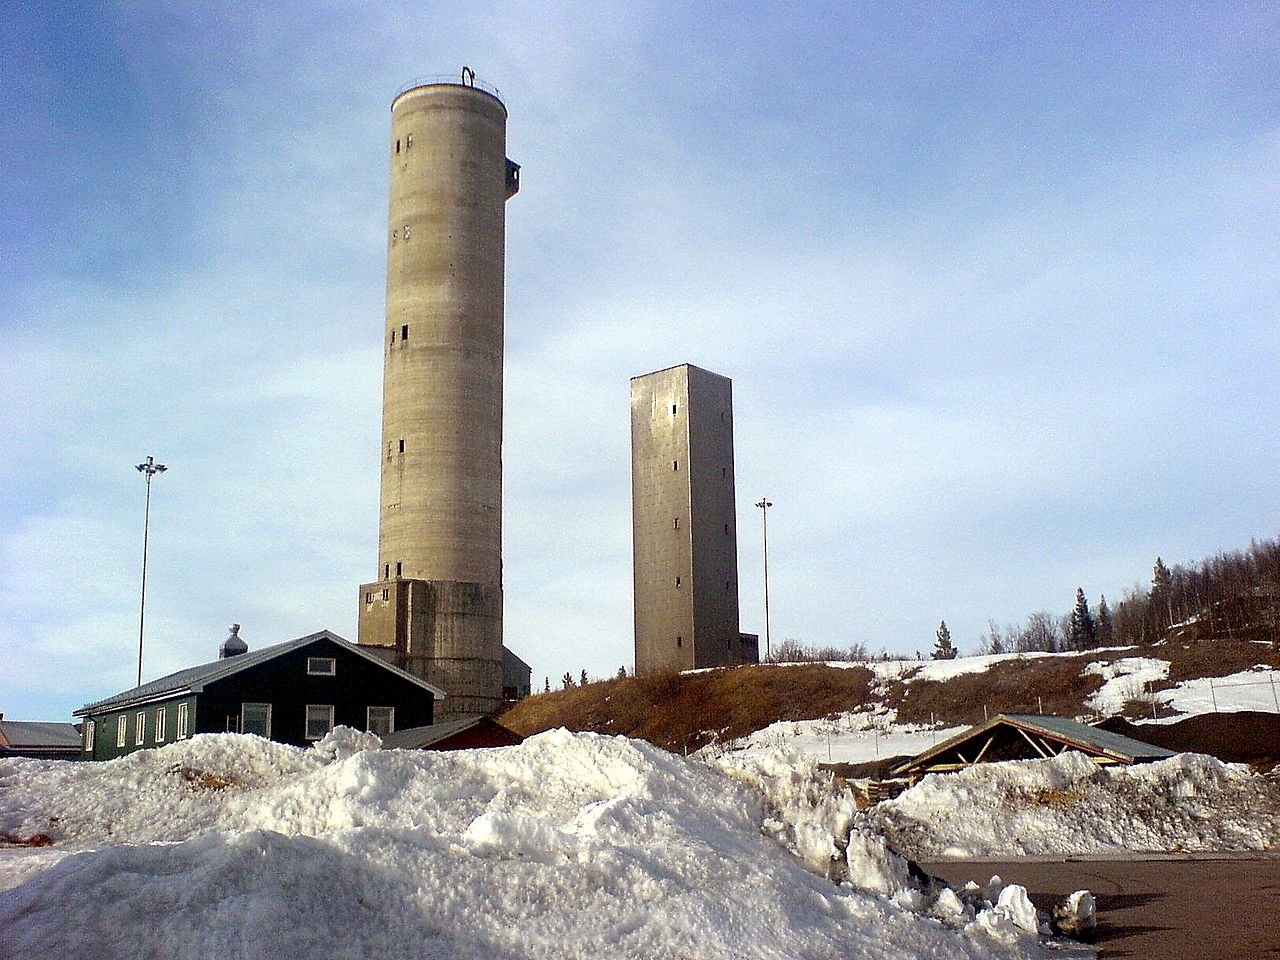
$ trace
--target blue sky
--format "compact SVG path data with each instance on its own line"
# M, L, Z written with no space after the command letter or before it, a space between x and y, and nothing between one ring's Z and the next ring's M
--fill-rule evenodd
M770 582L773 638L927 652L941 617L967 652L987 625L1070 608L1076 586L1113 601L1148 574L1155 555L1180 563L1277 534L1280 335L1280 13L1270 4L275 4L4 4L0 82L0 712L48 720L133 683L144 483L132 466L151 453L171 468L154 486L146 676L209 659L233 620L256 646L327 628L354 639L358 584L375 576L389 102L404 81L469 66L501 89L509 109L508 154L523 165L521 193L508 204L505 501L506 640L543 677L632 663L628 377L687 361L734 379L743 629L763 630L758 497L770 496Z

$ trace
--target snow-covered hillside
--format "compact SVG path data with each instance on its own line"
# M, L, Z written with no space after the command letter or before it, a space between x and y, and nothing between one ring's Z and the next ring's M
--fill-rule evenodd
M855 826L852 800L823 789L810 761L794 755L715 769L624 738L551 731L512 748L441 753L360 750L360 736L347 732L314 750L300 750L240 735L206 735L102 764L0 760L0 831L24 837L45 833L54 847L0 850L0 924L7 958L223 957L602 957L975 958L1037 955L1036 920L1019 888L989 891L994 904L919 885L877 835ZM851 830L847 856L837 856L833 840Z
M837 668L863 666L873 671L879 684L872 690L877 699L864 708L820 719L779 721L746 736L707 747L705 754L742 751L752 754L779 748L797 750L822 762L863 763L887 757L915 754L965 729L966 725L898 722L896 708L884 704L886 682L893 681L909 691L914 683L926 682L942 683L1019 661L1054 658L1081 660L1080 675L1100 678L1103 685L1082 704L1080 715L1084 720L1119 715L1132 700L1152 705L1159 719L1138 718L1138 722L1171 723L1197 714L1250 710L1280 713L1280 672L1263 665L1222 677L1185 680L1153 693L1150 685L1169 677L1170 661L1158 657L1127 655L1108 660L1094 660L1075 654L1024 653L981 656L941 661L888 660L857 664L835 662L825 665ZM1094 653L1128 653L1128 647ZM992 703L993 714L1001 705Z

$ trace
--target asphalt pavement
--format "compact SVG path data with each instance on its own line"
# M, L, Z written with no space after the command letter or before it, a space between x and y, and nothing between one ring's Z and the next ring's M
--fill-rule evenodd
M971 879L984 883L995 873L1006 882L1023 884L1038 907L1044 909L1076 889L1089 889L1096 898L1098 914L1098 958L1126 958L1160 960L1262 960L1280 957L1280 855L1215 855L1201 856L1164 856L1147 859L1063 859L1031 858L1012 861L942 861L921 864L926 871L957 885Z

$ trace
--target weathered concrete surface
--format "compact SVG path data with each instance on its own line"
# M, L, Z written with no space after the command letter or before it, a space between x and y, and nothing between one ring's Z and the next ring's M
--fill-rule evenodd
M1026 886L1034 902L1042 909L1074 890L1087 888L1094 894L1098 906L1100 960L1119 958L1174 960L1255 960L1280 956L1280 856L1259 856L1237 859L1210 857L1128 860L1054 861L1040 859L995 862L981 861L930 862L922 865L927 872L956 884L972 879L982 882L997 873L1003 880Z
M636 671L639 675L754 662L755 648L744 656L745 643L739 632L739 612L733 448L732 384L729 379L686 363L631 379L634 609Z
M500 707L502 687L502 465L505 203L514 191L513 166L505 156L506 108L493 94L460 83L431 83L401 93L392 105L390 199L389 203L378 580L361 586L359 643L380 648L396 664L443 687L448 694L437 719L488 713Z
M501 582L501 480L504 251L506 187L505 109L495 97L473 87L436 83L403 93L393 104L383 402L383 447L379 553L381 577L496 584Z

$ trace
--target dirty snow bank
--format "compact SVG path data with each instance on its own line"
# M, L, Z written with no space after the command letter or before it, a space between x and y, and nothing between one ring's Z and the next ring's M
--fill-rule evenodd
M1183 754L1162 761L1130 767L1099 767L1081 753L1069 752L1050 760L1020 761L979 765L953 774L932 774L898 797L871 809L870 818L897 849L917 859L1142 851L1256 851L1280 849L1280 787L1242 767L1201 755Z
M947 660L893 660L877 661L866 664L879 679L886 680L898 680L906 684L916 680L943 682L962 675L987 672L992 666L1008 661L1052 657L1058 654L1037 651L957 657Z
M1031 903L1025 888L993 877L985 887L972 881L956 890L925 874L892 849L864 812L858 810L849 790L833 790L832 775L820 772L814 759L797 751L781 749L762 754L734 753L710 758L708 762L731 777L754 786L763 796L768 814L763 829L816 869L824 869L834 880L883 895L901 907L926 914L973 937L1033 950L1040 936L1049 932L1050 926ZM1074 903L1060 905L1061 920L1075 921L1074 931L1087 930ZM1049 946L1050 956L1077 956L1070 944L1055 940Z
M615 957L972 958L1037 955L1037 938L1026 930L1003 937L974 924L973 907L951 894L960 911L946 926L877 894L815 873L762 831L762 825L812 863L836 851L832 841L852 812L843 799L814 793L797 768L778 761L755 778L776 784L772 798L715 770L627 739L552 731L506 749L443 752L300 750L240 735L208 735L105 763L60 764L21 760L0 760L0 831L53 836L57 850L5 850L0 858L0 924L13 957L105 958L214 955L229 958L431 956L486 958L611 956ZM881 893L902 887L901 861L868 833L857 863L883 858ZM861 880L874 880L872 867L858 867Z
M1183 681L1168 689L1160 691L1155 695L1162 705L1180 713L1172 717L1162 718L1162 722L1172 723L1182 719L1184 715L1240 711L1280 712L1280 673L1265 664L1257 664L1252 669L1220 677L1203 677Z
M1150 683L1168 678L1170 663L1166 660L1143 657L1125 657L1112 661L1094 661L1086 665L1083 672L1085 676L1096 675L1103 679L1103 686L1087 698L1085 706L1100 715L1109 716L1121 713L1129 701L1143 699Z
M782 747L798 751L823 762L858 763L873 761L880 758L916 754L967 728L963 726L940 728L919 724L896 722L896 710L877 705L871 709L843 712L823 719L779 721L736 740L703 749L702 755L707 756L726 751L742 751L750 755L758 755Z

